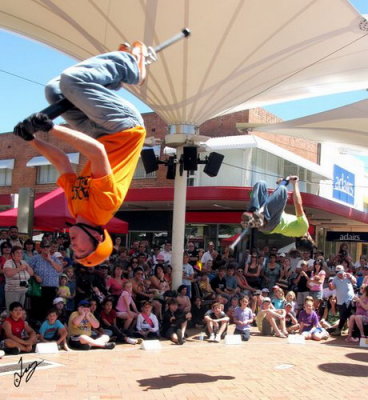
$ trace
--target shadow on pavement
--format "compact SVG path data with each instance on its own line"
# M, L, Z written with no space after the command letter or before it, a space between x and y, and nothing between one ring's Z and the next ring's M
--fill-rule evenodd
M357 361L364 362L368 363L368 350L367 352L357 353L352 353L346 354L346 358L347 357L353 360Z
M319 369L325 372L343 376L362 377L368 377L368 366L362 365L353 364L345 363L326 363L319 365Z
M231 380L236 378L232 376L222 376L224 375L213 376L205 374L197 373L184 373L182 374L172 374L160 376L153 378L149 378L145 379L137 380L140 386L148 386L144 391L151 390L169 388L182 384L187 384L206 383L215 382L219 380Z

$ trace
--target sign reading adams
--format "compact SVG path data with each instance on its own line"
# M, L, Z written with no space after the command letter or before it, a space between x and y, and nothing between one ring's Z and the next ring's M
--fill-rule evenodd
M329 241L354 242L368 242L368 232L350 232L332 231L328 231L326 235L326 240Z
M334 165L333 170L333 198L341 201L354 206L355 194L355 174L352 173L342 168L337 165Z

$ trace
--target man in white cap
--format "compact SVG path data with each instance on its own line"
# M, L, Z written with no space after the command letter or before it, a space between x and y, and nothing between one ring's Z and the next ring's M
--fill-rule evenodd
M331 283L331 288L336 290L337 304L340 316L340 321L338 327L332 334L334 336L340 336L343 328L346 322L352 313L352 301L354 297L354 289L353 287L356 283L356 278L352 274L344 272L344 267L341 265L337 265L335 269L336 275Z

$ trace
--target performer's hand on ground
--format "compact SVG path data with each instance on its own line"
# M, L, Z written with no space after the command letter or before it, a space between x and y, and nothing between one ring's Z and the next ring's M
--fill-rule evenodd
M54 125L53 121L45 114L41 113L35 113L21 122L16 125L14 129L14 135L18 136L27 141L30 141L34 139L34 132L41 131L48 132Z

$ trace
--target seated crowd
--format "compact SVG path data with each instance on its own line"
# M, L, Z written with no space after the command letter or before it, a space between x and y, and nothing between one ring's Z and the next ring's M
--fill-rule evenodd
M36 343L54 341L62 350L77 349L87 350L93 347L112 349L116 343L138 344L143 340L165 338L181 346L186 340L188 328L196 329L200 337L206 336L209 341L219 343L226 335L229 324L234 324L234 334L240 335L242 340L249 341L252 326L256 326L261 335L272 335L282 338L298 332L307 339L320 340L347 332L346 342L355 343L368 334L368 264L364 255L354 264L344 244L338 255L325 258L321 251L290 251L287 255L274 248L253 249L245 254L241 263L226 248L221 255L210 241L205 250L197 248L193 242L188 243L183 253L182 284L177 290L172 289L171 244L151 248L147 241L133 242L129 249L122 246L120 237L116 238L113 252L109 260L93 269L74 263L67 234L55 238L45 233L37 252L33 240L20 241L16 226L0 233L0 348L8 355L34 351Z

